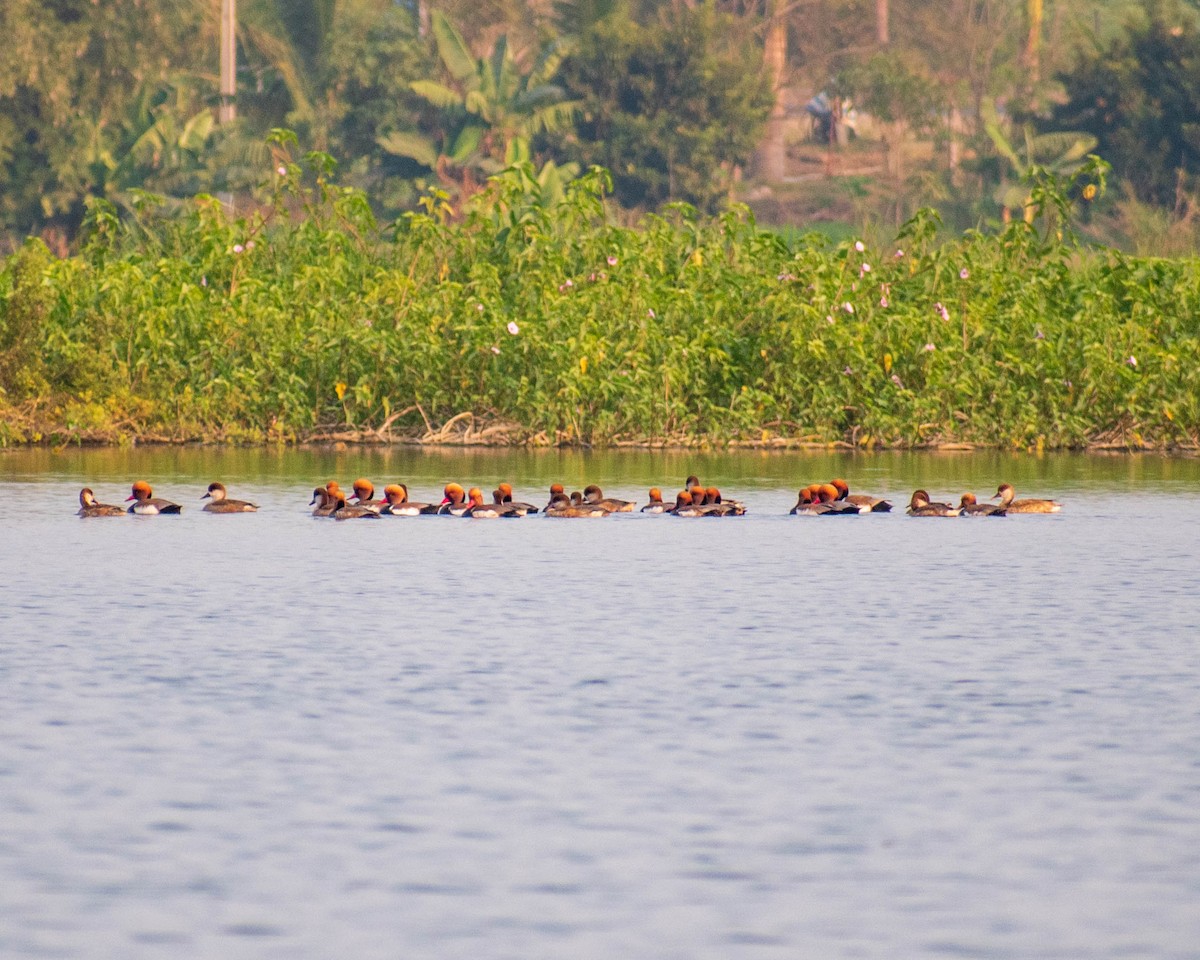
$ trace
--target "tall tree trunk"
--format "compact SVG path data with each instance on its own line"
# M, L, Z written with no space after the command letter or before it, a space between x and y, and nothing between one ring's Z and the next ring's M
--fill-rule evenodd
M1040 64L1040 55L1044 7L1043 0L1027 0L1028 35L1026 45L1025 55L1029 84L1032 89L1039 82Z
M888 45L890 41L889 20L889 0L876 0L876 24L877 42L882 46Z
M760 177L770 182L779 182L783 180L786 170L785 120L786 111L783 99L783 83L787 58L787 27L780 0L769 0L767 7L768 21L764 52L764 69L771 78L774 95L774 103L767 124L764 140L758 151L757 167Z

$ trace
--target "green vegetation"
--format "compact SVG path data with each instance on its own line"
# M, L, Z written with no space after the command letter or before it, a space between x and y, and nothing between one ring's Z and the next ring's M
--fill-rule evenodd
M361 192L333 184L327 155L288 160L295 138L280 132L272 145L281 158L270 201L252 216L230 219L216 200L201 196L174 217L143 196L138 218L121 222L108 202L93 202L80 255L57 260L35 239L4 263L0 278L0 430L3 442L136 439L290 440L323 435L463 438L500 442L845 441L864 446L968 442L1019 448L1195 444L1200 426L1200 271L1195 260L1160 260L1083 248L1074 243L1072 217L1104 184L1104 165L1093 159L1064 182L1034 170L1032 225L1019 218L997 235L970 233L951 243L936 242L937 214L919 213L889 245L834 244L814 234L788 238L757 227L744 208L710 220L679 204L628 227L614 224L606 172L595 169L570 184L561 204L548 199L528 162L507 169L459 212L434 190L417 211L381 229Z

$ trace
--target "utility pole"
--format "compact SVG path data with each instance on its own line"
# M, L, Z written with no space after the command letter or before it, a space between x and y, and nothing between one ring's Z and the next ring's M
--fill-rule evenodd
M234 120L237 114L236 103L236 0L221 0L220 31L220 68L218 122L224 125Z

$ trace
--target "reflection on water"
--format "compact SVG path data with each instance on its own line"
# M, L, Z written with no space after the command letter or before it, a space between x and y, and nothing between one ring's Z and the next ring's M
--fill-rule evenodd
M1200 938L1200 603L1196 602L1200 463L1187 460L992 455L629 454L184 449L0 454L0 524L9 574L0 584L0 957L550 957L597 958L1193 957ZM515 483L518 495L539 503L552 480L642 499L650 484L673 488L691 471L746 501L750 516L716 523L630 515L582 524L541 519L486 523L427 517L343 525L307 516L314 482L405 479L415 498L430 499L446 480ZM897 513L839 521L786 517L799 485L837 474L901 504L917 484L943 497L1012 481L1020 494L1064 499L1063 514L989 521L917 521ZM184 516L81 521L73 517L80 485L113 503L138 476L186 507ZM206 516L199 498L213 478L263 507L257 515Z

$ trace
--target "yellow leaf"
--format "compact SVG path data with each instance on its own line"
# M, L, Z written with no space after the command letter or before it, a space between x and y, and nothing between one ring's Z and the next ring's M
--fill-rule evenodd
M584 356L580 358L579 364L582 375L586 375L588 368L588 358Z
M1169 408L1164 406L1163 411L1168 420L1173 422L1173 416Z
M439 273L439 279L444 282L448 278L450 270L447 262L442 262Z
M885 373L890 373L893 365L893 356L889 353L884 353L883 364Z

